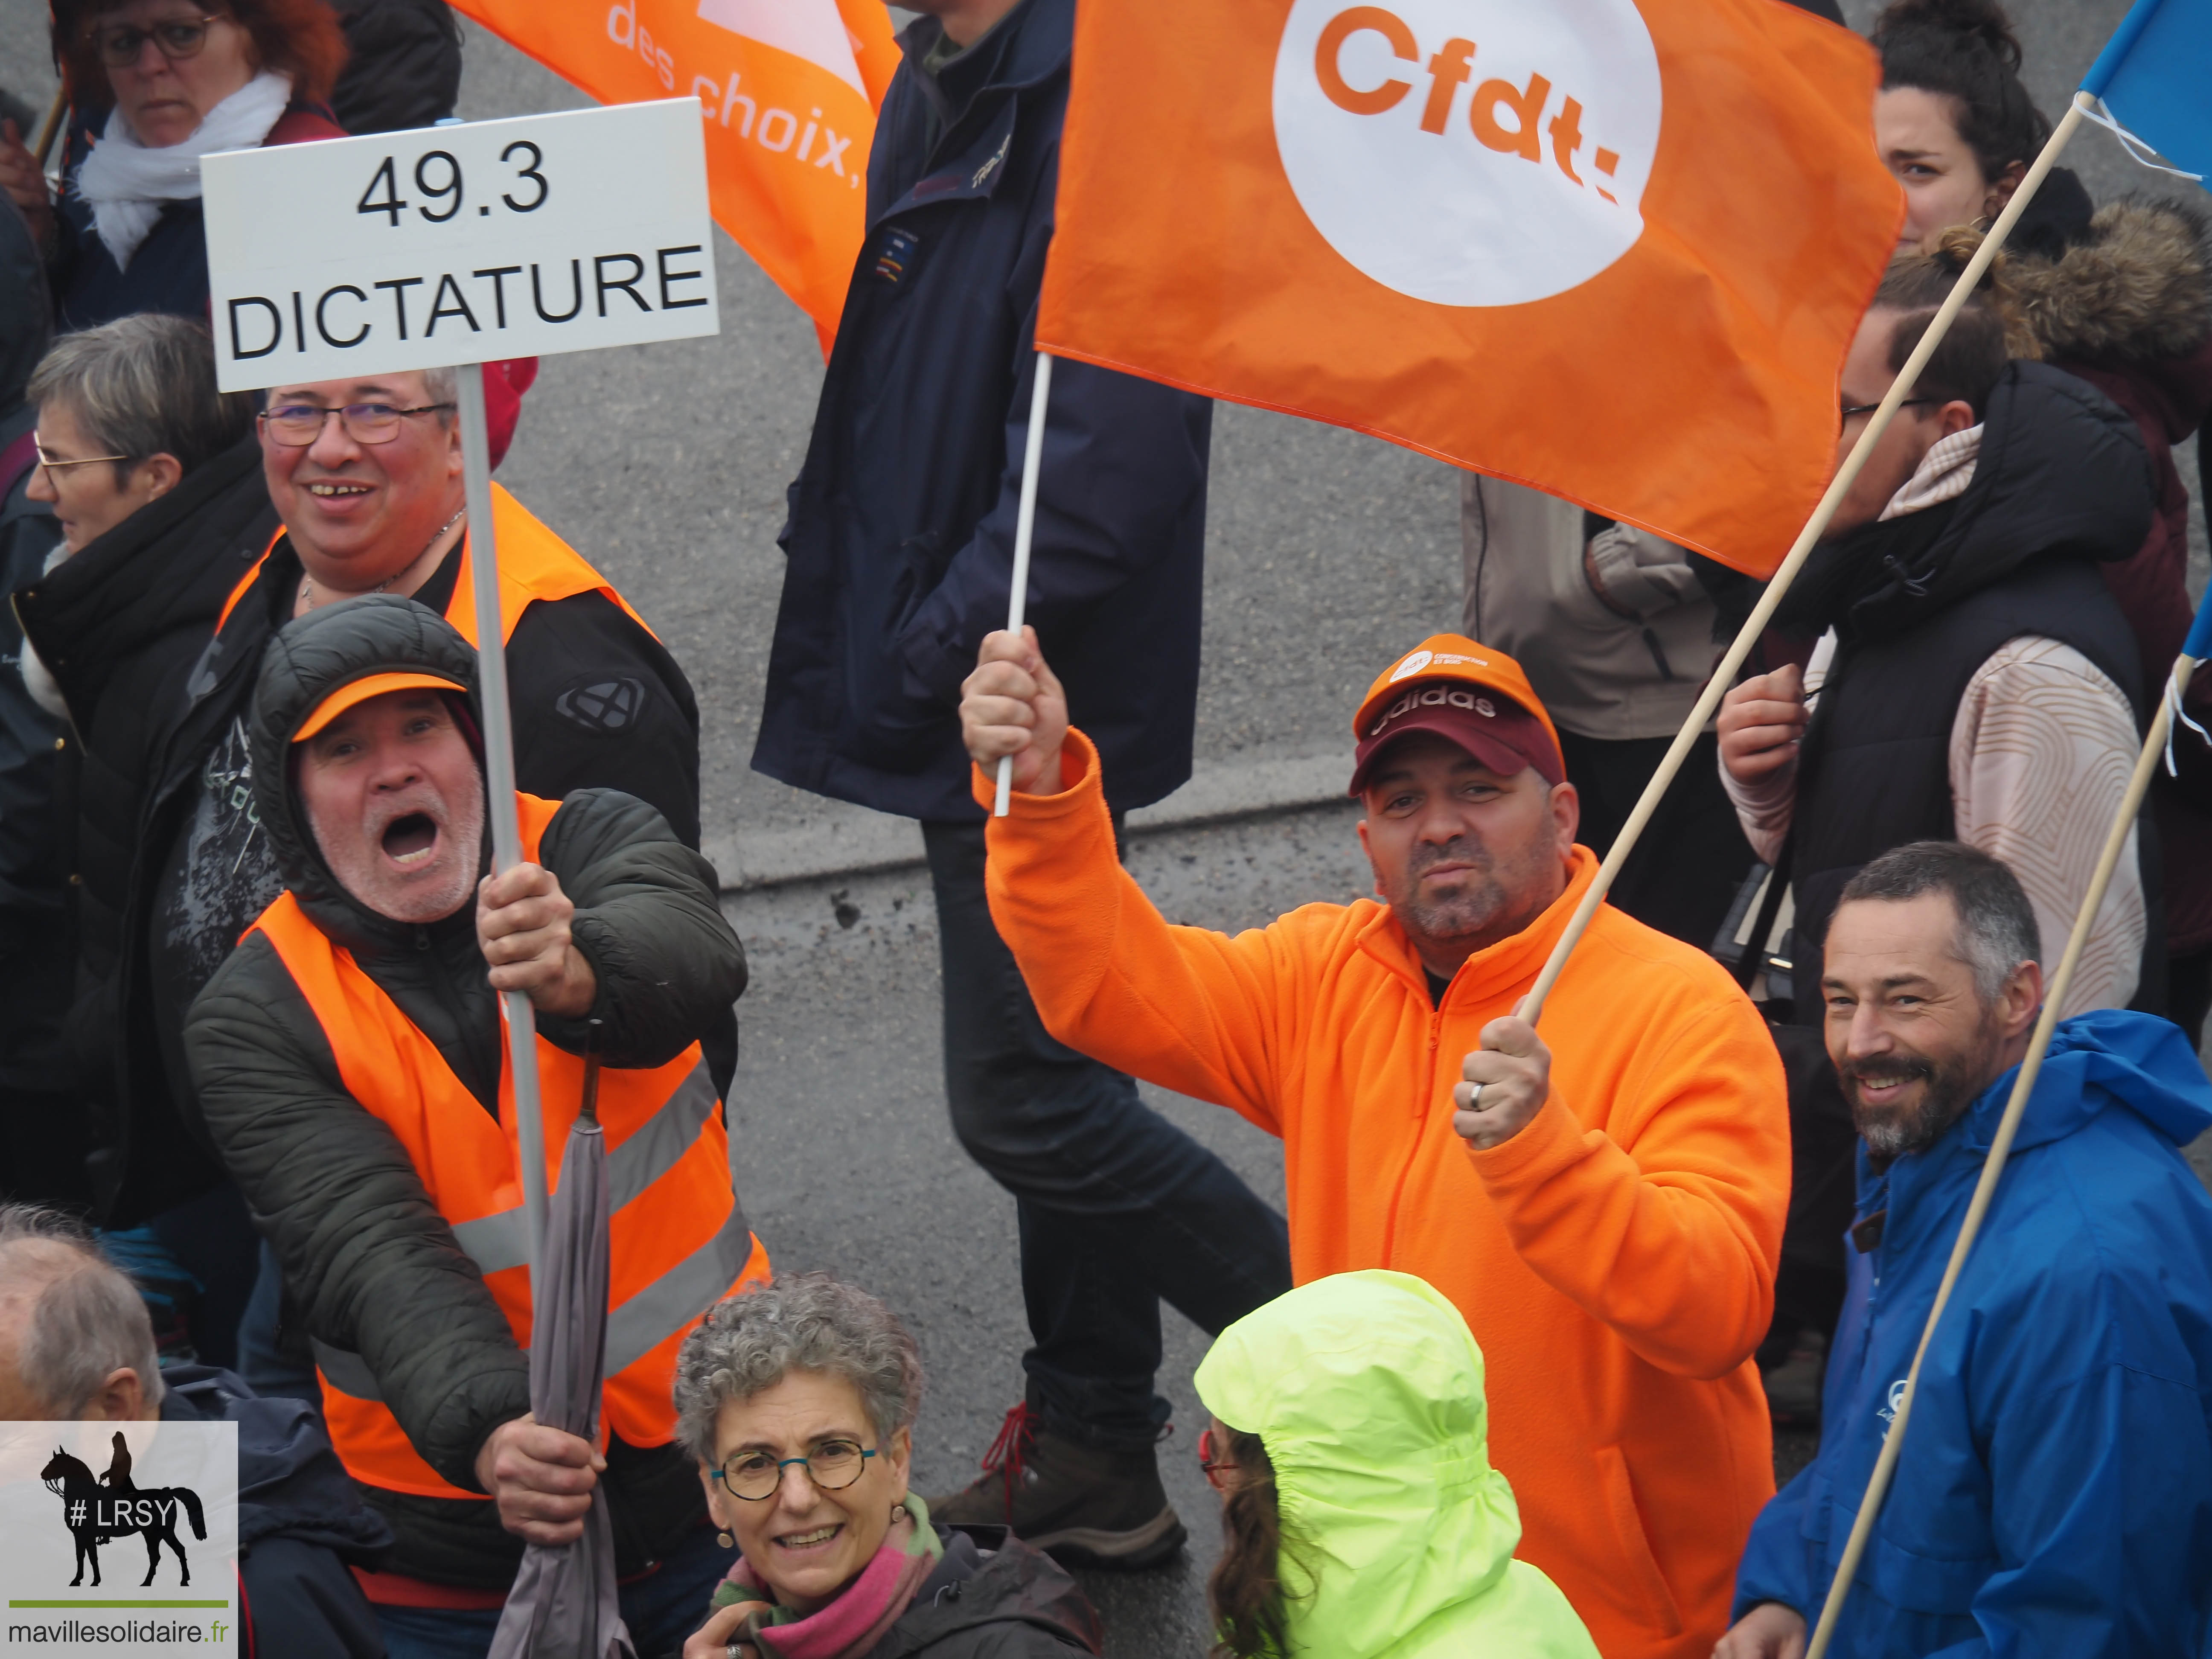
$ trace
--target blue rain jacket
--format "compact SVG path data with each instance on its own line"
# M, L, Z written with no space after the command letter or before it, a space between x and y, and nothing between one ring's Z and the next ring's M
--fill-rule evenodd
M1986 1220L1929 1353L1898 1468L1830 1650L1839 1659L1964 1659L1964 1656L2192 1656L2201 1652L2212 1600L2212 1200L2179 1150L2212 1126L2212 1084L2177 1027L2148 1015L2106 1010L2061 1022ZM1850 1291L1826 1372L1820 1453L1759 1515L1738 1576L1736 1616L1768 1600L1818 1616L2015 1073L2008 1070L1936 1146L1874 1174L1861 1151L1858 1217L1886 1212L1879 1244L1849 1255Z

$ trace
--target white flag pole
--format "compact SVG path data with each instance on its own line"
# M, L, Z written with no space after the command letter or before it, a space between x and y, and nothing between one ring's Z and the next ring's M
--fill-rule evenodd
M465 544L476 610L478 683L494 872L503 872L521 861L512 726L504 653L504 636L494 528L488 433L482 364L470 363L455 368L465 465ZM534 1282L543 1251L548 1189L532 1006L526 992L503 993L518 1135L531 1273Z
M1041 350L1036 354L1031 405L1024 446L1024 455L1010 588L1007 630L1018 635L1024 625L1034 527L1036 499L1054 357ZM1002 817L1008 814L1012 776L1012 756L1003 757L998 765L994 816Z

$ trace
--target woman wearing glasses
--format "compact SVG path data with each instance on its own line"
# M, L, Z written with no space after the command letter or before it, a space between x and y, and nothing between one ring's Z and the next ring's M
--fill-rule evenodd
M60 204L52 203L37 165L20 141L0 142L0 181L32 222L49 255L58 329L65 332L149 310L204 319L209 295L198 161L210 152L343 136L325 107L346 52L338 21L323 0L93 0L78 9L58 8L56 45L73 112Z
M787 1276L718 1304L683 1343L674 1385L680 1439L698 1458L712 1516L741 1552L706 1621L684 1645L683 1659L866 1659L875 1654L944 1659L1058 1659L1101 1650L1097 1617L1074 1583L1050 1559L994 1528L967 1529L931 1523L922 1501L908 1490L912 1431L924 1382L915 1340L880 1300L823 1273Z

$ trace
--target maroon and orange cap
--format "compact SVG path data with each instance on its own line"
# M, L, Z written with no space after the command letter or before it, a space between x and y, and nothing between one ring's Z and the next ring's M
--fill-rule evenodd
M1455 634L1429 637L1376 678L1354 718L1355 768L1348 793L1361 794L1376 757L1395 738L1410 732L1431 732L1457 744L1486 768L1508 777L1532 766L1550 785L1564 781L1565 769L1556 729L1520 665L1506 654Z

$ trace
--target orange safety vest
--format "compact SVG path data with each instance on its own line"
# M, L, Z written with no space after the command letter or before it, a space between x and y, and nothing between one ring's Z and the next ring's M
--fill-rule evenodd
M652 633L651 629L608 580L500 484L492 483L493 525L500 570L502 644L509 643L526 608L534 601L556 601L596 589ZM460 562L446 618L473 647L477 644L476 605L469 555L469 537L464 536L457 553ZM280 526L263 555L228 595L215 628L219 635L235 607L260 577L264 563L286 531Z
M611 1266L601 1426L640 1448L669 1443L677 1426L672 1392L678 1345L714 1302L769 1276L768 1256L749 1230L732 1189L726 1133L707 1066L696 1043L668 1065L648 1070L602 1069L597 1104L610 1161ZM359 966L308 919L288 890L252 925L271 942L320 1024L353 1099L386 1124L406 1151L434 1206L477 1265L521 1347L530 1344L532 1315L513 1091L503 1046L497 1121L458 1079L443 1055ZM341 1460L356 1480L388 1490L441 1498L483 1498L447 1482L415 1450L359 1355L315 1342L326 1425ZM539 1036L537 1041L548 1176L556 1187L562 1150L580 1106L583 1061ZM558 803L517 793L524 856L533 862Z

